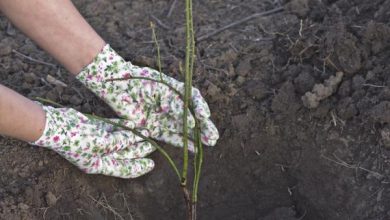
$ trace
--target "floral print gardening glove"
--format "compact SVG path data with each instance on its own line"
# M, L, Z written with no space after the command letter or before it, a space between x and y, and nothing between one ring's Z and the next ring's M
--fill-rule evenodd
M155 70L145 67L139 67L127 62L120 56L107 44L91 63L87 66L77 75L77 79L113 108L119 116L126 119L126 125L133 128L139 128L146 129L149 133L150 137L177 146L182 146L182 136L181 136L183 125L182 121L183 109L183 102L178 94L176 93L166 85L155 81L146 80L145 78L157 80L163 79L163 81L178 91L184 93L184 83L178 81ZM208 105L201 95L198 89L192 88L192 100L194 105L195 117L200 121L201 133L201 139L204 144L211 146L215 145L219 135L217 129L210 119L210 111ZM193 136L193 129L195 125L194 119L191 114L188 119L188 125ZM191 141L189 149L193 151L193 144Z
M150 172L154 167L154 163L151 159L143 158L156 149L149 143L144 141L140 138L129 131L122 130L104 122L94 119L89 118L83 114L71 108L55 108L47 106L42 106L46 114L46 122L43 134L39 139L31 144L48 148L53 150L85 172L91 174L100 174L123 178L135 178Z

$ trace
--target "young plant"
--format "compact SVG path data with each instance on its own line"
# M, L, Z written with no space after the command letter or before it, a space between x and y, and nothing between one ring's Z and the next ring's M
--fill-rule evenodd
M187 208L189 219L195 220L197 215L198 190L203 159L203 148L200 133L200 126L199 121L195 117L195 123L194 142L196 150L193 163L194 170L194 174L192 188L192 193L190 193L187 181L188 177L189 156L188 153L189 134L187 120L189 114L193 114L195 116L192 100L192 81L195 59L195 37L193 25L192 0L186 0L185 4L186 30L186 47L185 70L184 96L179 92L172 88L182 99L184 103L183 124L183 166L180 181ZM152 37L156 45L157 51L157 62L160 73L161 73L161 68L160 49L155 31L155 25L151 22ZM168 86L163 80L161 76L160 82Z
M185 4L186 8L185 12L186 16L186 46L184 95L163 80L161 68L160 48L158 42L155 31L155 25L151 22L152 36L157 48L157 62L160 73L160 80L144 77L136 77L116 79L113 79L109 81L124 80L148 80L159 83L168 87L180 97L184 103L183 116L183 165L181 173L173 160L167 152L152 139L143 135L141 132L123 125L101 117L91 114L84 114L91 118L102 121L132 132L146 141L152 144L166 159L176 174L183 192L188 213L188 220L195 220L197 217L198 190L203 160L203 149L200 132L200 124L197 118L195 117L195 125L193 141L195 146L195 154L193 164L194 172L192 188L190 192L188 184L188 176L189 158L188 149L189 137L188 121L187 119L190 114L195 115L194 105L192 102L192 81L195 59L195 44L193 24L192 5L192 0L186 0ZM62 105L46 99L40 98L36 98L38 101L50 103L56 106L63 107Z

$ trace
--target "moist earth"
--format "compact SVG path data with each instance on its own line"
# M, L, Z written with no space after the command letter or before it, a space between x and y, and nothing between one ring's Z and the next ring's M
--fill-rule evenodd
M380 220L390 219L390 37L390 0L293 0L289 1L281 0L196 0L194 4L195 26L198 39L203 39L197 43L197 61L194 85L200 89L209 103L213 119L220 131L221 137L217 145L205 149L205 161L200 184L198 212L199 219L287 219L291 220L306 219L355 219ZM5 137L0 137L0 219L185 219L185 205L175 175L162 156L157 153L151 155L157 165L153 172L141 178L130 180L84 174L54 152ZM156 67L156 48L153 42L149 22L154 20L161 50L163 72L178 79L183 79L179 69L185 53L184 5L182 1L164 0L83 0L74 0L75 4L90 23L122 56L138 65ZM110 108L83 87L48 55L16 29L2 16L0 20L0 82L30 98L44 97L81 111L107 117L115 116ZM305 108L301 98L317 84L321 84L338 72L343 72L343 77L339 85L313 109ZM205 39L200 37L252 14L273 9L281 6L283 11L248 21ZM180 162L181 151L167 146L166 150Z

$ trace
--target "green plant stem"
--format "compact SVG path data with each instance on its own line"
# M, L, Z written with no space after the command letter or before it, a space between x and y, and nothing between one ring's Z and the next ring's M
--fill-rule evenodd
M191 97L192 89L193 62L194 53L193 36L193 32L192 19L193 21L192 12L192 0L186 0L186 30L186 49L185 72L185 85L184 98L183 127L183 158L182 181L182 185L186 185L187 176L188 170L188 123L187 125L188 117L188 113L189 101Z
M203 161L203 146L202 146L200 130L199 121L196 120L195 131L195 138L197 153L195 156L194 161L194 179L193 184L192 201L193 205L192 209L193 219L196 219L196 204L198 200L198 191L201 172ZM191 55L191 61L190 65L191 73L191 75L194 68L195 58L195 36L193 24L193 15L192 0L188 0L188 10L190 15L189 16L189 34L191 37L191 50L192 54ZM191 81L192 79L192 74L191 76Z
M150 24L152 31L152 36L153 40L155 43L157 51L157 64L159 69L160 77L160 81L163 82L162 71L161 58L160 51L160 47L158 42L156 33L155 32L155 26L153 22L150 22Z
M193 215L193 219L196 219L196 207L198 191L201 171L203 160L203 146L202 146L200 130L199 122L196 118L195 133L195 141L197 152L194 159L194 178L193 183L192 202L194 206L192 211ZM194 68L195 58L195 37L193 21L193 9L192 0L188 0L188 7L189 17L188 21L189 23L189 34L191 38L191 50L192 50L190 67L191 71L191 86L192 84L192 72Z
M175 172L180 182L181 176L179 171L176 165L172 159L166 151L158 145L155 141L150 138L145 136L140 132L135 129L131 128L128 127L105 118L91 114L86 113L82 113L85 115L90 118L97 120L103 121L104 122L124 129L132 132L136 135L153 145L167 160ZM39 101L48 103L54 105L58 107L64 107L64 106L51 100L39 97L34 98Z
M199 124L196 124L195 129L195 137L197 153L195 156L194 161L194 178L193 185L192 200L192 204L197 203L198 199L198 191L200 179L201 172L203 161L203 148L200 135L201 135L200 132Z
M39 97L35 97L34 99L42 103L46 103L51 104L57 107L64 108L66 107L62 105L51 100Z

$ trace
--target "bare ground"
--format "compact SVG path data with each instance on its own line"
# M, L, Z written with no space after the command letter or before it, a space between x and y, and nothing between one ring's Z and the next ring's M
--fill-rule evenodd
M212 109L212 117L220 130L221 139L215 147L206 149L205 164L200 189L199 219L341 219L390 219L390 88L390 37L390 0L312 0L273 1L261 0L194 0L195 27L199 37L253 14L282 6L284 10L266 17L257 18L228 29L198 43L198 52L195 85L202 90ZM152 155L158 165L151 174L135 180L124 180L101 176L86 175L51 151L0 136L0 219L184 219L185 213L183 199L174 175L162 157L156 153ZM171 0L117 0L79 1L75 3L87 19L96 29L121 55L139 65L155 67L155 48L151 40L149 21L160 22L157 29L161 47L164 72L181 80L178 67L184 56L183 4L179 1L173 8ZM67 74L57 63L22 34L13 28L4 17L0 17L0 79L2 83L31 98L37 96L46 97L84 112L91 112L104 116L113 116L111 110ZM338 71L345 73L342 81L335 91L314 109L304 107L301 97L315 85L323 82ZM51 84L47 79L48 75L67 83L67 87ZM13 50L46 63L42 64L19 55ZM178 159L181 155L177 149L167 148Z

